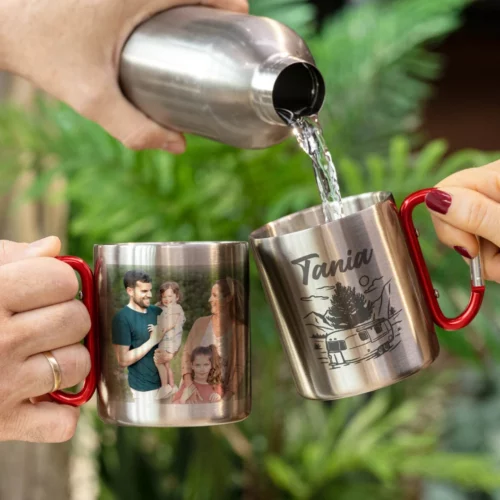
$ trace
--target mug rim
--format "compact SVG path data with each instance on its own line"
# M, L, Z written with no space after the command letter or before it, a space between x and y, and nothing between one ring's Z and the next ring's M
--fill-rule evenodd
M155 242L132 242L110 243L95 243L92 248L101 248L123 246L185 246L193 247L198 246L226 246L233 245L235 246L243 244L248 246L248 241L177 241Z
M249 238L252 241L262 241L276 238L280 238L291 235L298 235L306 231L310 231L319 227L339 224L366 211L371 210L375 207L392 199L393 195L391 191L374 191L350 196L343 198L343 201L359 199L360 198L370 198L375 199L374 203L355 212L330 222L325 222L294 231L284 233L280 234L270 235L259 234L267 231L269 226L281 223L294 218L300 215L318 211L322 208L321 204L315 205L284 216L269 222L251 232Z

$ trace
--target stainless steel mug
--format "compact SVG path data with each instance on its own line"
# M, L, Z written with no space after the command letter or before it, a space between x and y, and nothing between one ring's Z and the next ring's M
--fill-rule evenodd
M263 148L283 141L291 132L285 121L291 115L299 117L318 113L323 103L325 92L324 82L304 41L290 28L272 19L198 6L181 6L159 13L138 26L126 42L121 54L119 79L124 95L139 109L155 121L169 128L206 137L241 148Z
M440 351L433 323L451 331L465 326L477 315L485 291L478 257L471 262L471 299L465 311L455 319L446 318L440 309L420 247L412 220L412 212L415 206L423 202L428 190L423 190L407 197L399 212L390 192L365 193L342 200L346 217L326 223L320 206L301 211L272 222L251 233L250 242L267 298L271 306L281 339L291 367L298 392L306 398L328 400L352 396L375 390L399 381L430 365Z
M90 398L97 383L99 416L106 422L134 426L202 426L236 422L248 417L251 407L250 352L248 321L248 244L244 242L193 242L189 243L128 243L112 245L95 245L94 250L94 274L78 257L59 257L81 273L83 301L91 313L93 328L86 341L92 358L92 370L80 394L58 391L51 396L58 401L80 406Z

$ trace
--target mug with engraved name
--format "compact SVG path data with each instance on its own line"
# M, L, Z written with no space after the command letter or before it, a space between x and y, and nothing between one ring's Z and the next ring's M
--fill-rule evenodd
M67 256L57 257L72 266L81 276L83 302L91 314L92 328L85 341L92 357L92 369L79 394L57 391L50 395L57 401L78 406L89 400L98 386L98 414L105 422L132 426L200 426L237 422L249 416L251 405L250 356L248 320L248 242L199 242L173 243L129 243L94 246L94 273L79 257Z
M412 219L412 210L426 198L428 188L409 195L398 210L390 192L367 193L343 199L345 217L326 223L321 206L310 208L269 223L251 234L250 243L268 301L271 307L284 349L289 361L299 395L310 399L331 400L358 395L393 384L431 364L440 352L434 324L448 330L456 330L469 324L479 311L484 293L484 287L479 256L471 261L471 294L469 304L457 318L447 318L440 309Z

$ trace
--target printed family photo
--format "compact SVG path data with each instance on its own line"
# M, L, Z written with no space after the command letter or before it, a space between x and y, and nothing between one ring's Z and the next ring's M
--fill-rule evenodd
M239 392L244 384L244 374L247 361L245 349L247 334L247 326L243 287L240 281L227 276L208 283L206 290L197 289L192 281L183 280L191 291L187 294L179 282L166 280L155 286L153 276L140 269L132 269L125 272L121 284L126 293L125 301L112 317L111 340L117 366L127 375L121 377L127 384L134 401L143 401L173 404L215 403L240 397Z

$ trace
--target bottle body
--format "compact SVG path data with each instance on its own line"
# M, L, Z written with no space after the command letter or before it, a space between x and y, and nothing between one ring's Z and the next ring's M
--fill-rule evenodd
M155 121L169 128L206 137L241 148L263 148L281 142L289 135L290 129L280 115L280 108L286 107L297 108L297 112L313 114L321 107L324 97L324 82L305 43L292 29L270 19L203 7L188 6L175 8L159 13L138 27L126 42L122 53L120 69L120 83L126 97L138 108Z

